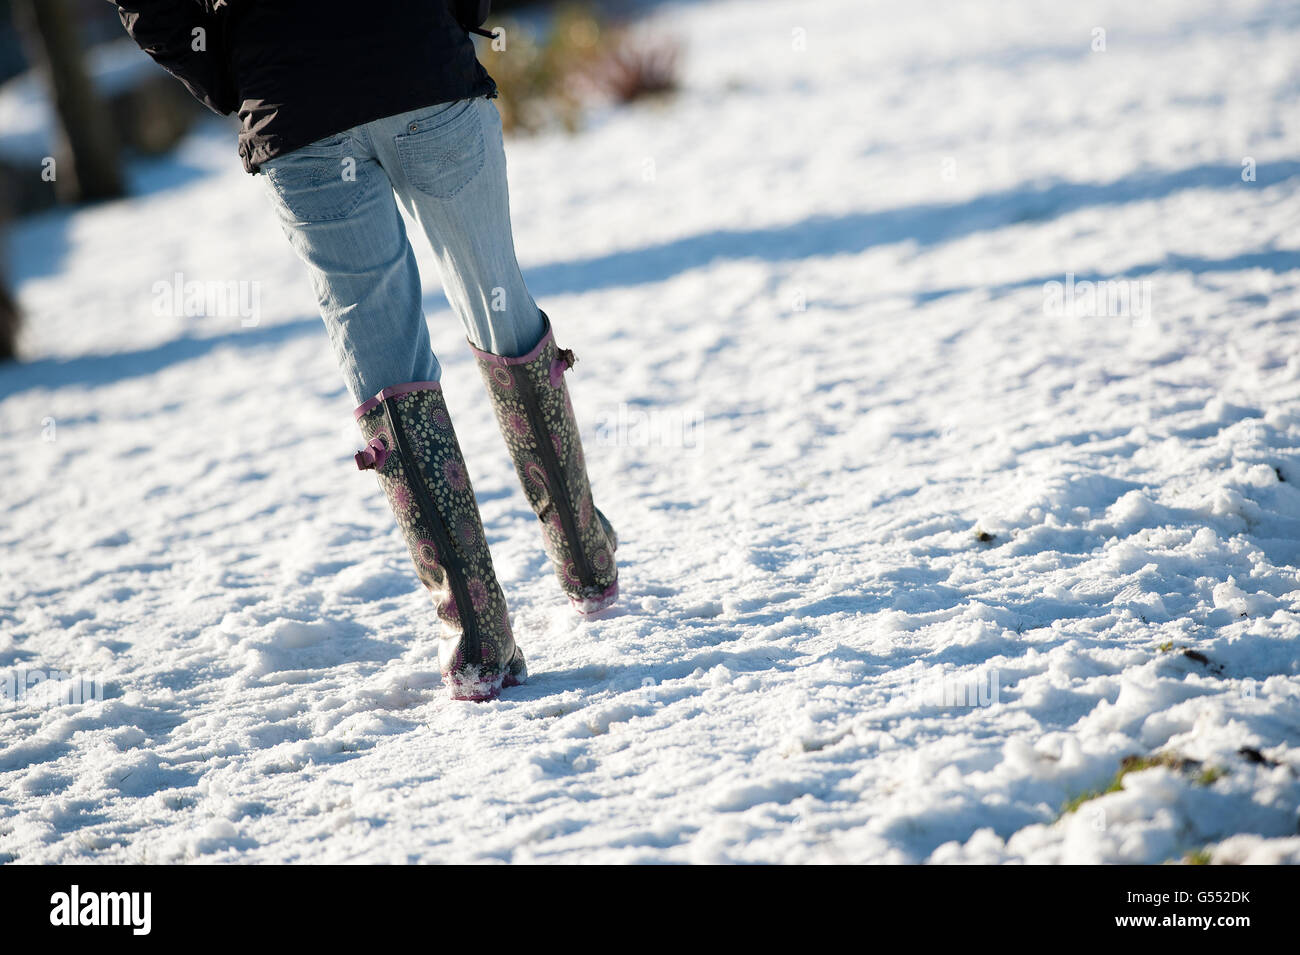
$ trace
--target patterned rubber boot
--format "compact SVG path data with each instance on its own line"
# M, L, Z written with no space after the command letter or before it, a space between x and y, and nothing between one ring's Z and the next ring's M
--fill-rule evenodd
M580 613L591 614L611 606L617 598L616 534L611 524L594 505L578 430L563 374L576 360L571 350L557 348L548 318L542 315L546 331L538 345L524 357L502 357L474 348L481 374L485 380L499 424L530 505L542 523L544 546L554 566L562 588Z
M355 457L359 470L375 470L406 541L420 581L432 592L442 627L439 649L440 668L454 700L482 701L495 698L502 688L520 684L528 677L525 661L513 638L505 600L497 581L473 490L438 382L416 382L389 388L356 409L356 416L367 444Z

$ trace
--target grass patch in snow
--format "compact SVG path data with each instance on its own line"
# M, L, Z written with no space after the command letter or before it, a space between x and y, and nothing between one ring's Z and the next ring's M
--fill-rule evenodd
M1109 784L1103 789L1084 792L1068 800L1063 806L1061 812L1062 817L1077 811L1083 804L1099 797L1123 790L1123 779L1129 774L1163 766L1176 772L1201 770L1193 777L1196 785L1209 786L1226 774L1225 770L1215 767L1200 769L1201 763L1183 758L1171 753L1161 753L1148 756L1127 756L1121 762L1119 769Z
M1196 777L1196 784L1203 786L1209 786L1221 778L1226 775L1226 771L1217 767L1207 767L1200 772Z

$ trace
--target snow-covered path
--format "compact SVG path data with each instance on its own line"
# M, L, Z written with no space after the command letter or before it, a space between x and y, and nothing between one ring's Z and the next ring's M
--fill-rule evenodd
M172 163L137 166L138 199L25 223L11 236L19 292L31 315L27 365L0 370L0 673L55 669L104 679L105 701L53 706L38 689L0 711L0 861L1166 861L1209 846L1217 860L1300 860L1300 113L1300 9L1290 2L1010 3L725 0L657 7L656 18L689 41L685 91L670 104L599 115L579 137L549 136L509 144L517 244L532 289L580 360L571 378L598 501L619 528L623 602L604 620L579 621L558 592L461 337L421 247L435 347L532 680L491 705L452 704L439 686L432 616L373 478L354 470L355 430L307 285L255 181L240 171L227 128L213 122ZM183 279L257 283L260 321L155 316L153 285ZM1126 776L1124 788L1061 816L1066 800L1108 784L1125 756L1162 754L1173 764ZM1078 283L1102 280L1149 307L1137 315L1087 303Z

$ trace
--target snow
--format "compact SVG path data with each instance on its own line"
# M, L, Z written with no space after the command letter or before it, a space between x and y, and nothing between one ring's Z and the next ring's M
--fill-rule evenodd
M54 670L103 680L103 700L55 705L52 684L0 709L0 859L24 862L1165 862L1205 848L1219 862L1299 862L1300 747L1300 160L1298 10L1287 2L1006 4L720 1L654 7L654 22L689 42L684 91L669 104L599 112L586 131L509 142L517 246L532 290L580 359L570 378L599 504L619 528L622 602L599 620L579 620L558 589L426 248L419 246L433 340L531 680L487 705L450 702L437 672L435 621L373 478L354 470L355 427L302 271L279 232L258 181L241 173L228 126L213 119L168 160L133 166L134 199L25 221L11 235L11 270L30 316L25 365L0 369L0 674ZM155 314L155 285L183 281L257 283L257 317ZM1111 314L1104 295L1049 308L1069 282L1133 282L1142 314ZM1127 755L1196 761L1126 774L1122 787L1062 815L1067 800L1108 786Z

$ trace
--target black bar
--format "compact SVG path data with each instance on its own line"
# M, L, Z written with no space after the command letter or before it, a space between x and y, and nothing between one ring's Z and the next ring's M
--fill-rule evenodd
M917 941L966 941L1028 931L1039 944L1092 939L1184 940L1193 934L1229 945L1291 930L1290 906L1295 894L1293 873L1285 867L859 867L791 869L752 867L726 871L656 867L643 871L572 868L538 875L513 869L246 866L110 867L0 866L0 903L6 946L34 940L143 944L320 943L334 947L346 938L395 940L412 936L444 944L465 933L484 932L521 943L550 939L560 942L575 928L586 938L602 937L601 927L643 940L726 933L732 941L790 919L794 931L830 932L834 922L865 942L905 935ZM136 933L142 922L99 926L52 924L75 884L80 902L97 893L149 893L149 933ZM706 891L728 912L693 930L672 914L675 904L690 898L696 908ZM561 926L557 898L577 889L583 901L581 925ZM480 901L468 917L463 905L446 907L445 900L468 895ZM814 923L798 928L806 913L815 913ZM143 913L143 895L133 909L124 912Z

